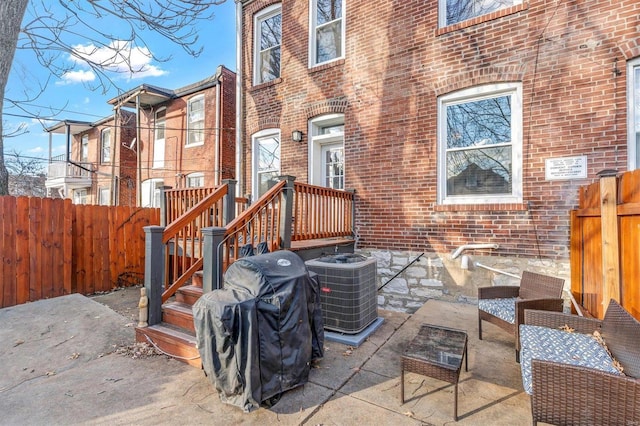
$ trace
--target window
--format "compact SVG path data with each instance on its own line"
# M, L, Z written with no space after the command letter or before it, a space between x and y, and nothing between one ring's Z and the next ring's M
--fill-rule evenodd
M73 191L73 203L77 205L86 205L87 203L87 190L85 189L77 189Z
M252 161L253 165L253 200L257 200L261 196L277 181L280 174L280 133L278 129L271 129L256 133L253 137L253 157Z
M636 58L628 63L628 115L628 169L632 170L640 168L640 58Z
M310 123L311 142L309 146L309 165L310 183L317 185L335 189L344 189L344 116L341 114L330 114L313 119Z
M205 109L204 100L204 95L199 95L192 98L188 101L187 116L187 146L200 145L204 143L204 107Z
M311 53L309 56L311 60L311 66L335 60L343 57L345 37L344 12L344 0L311 0L311 4L310 8L311 12L310 37Z
M104 129L101 133L101 163L107 163L111 161L111 129Z
M204 187L204 174L202 173L192 173L186 176L186 186L191 188L192 187Z
M161 206L160 205L162 190L164 183L162 179L149 179L142 182L141 187L141 207L153 207L157 208Z
M281 27L281 6L278 4L267 8L255 16L254 25L255 42L254 49L254 84L259 84L271 81L280 77L281 39L282 30Z
M99 194L98 204L103 206L107 206L110 205L110 189L108 188L102 187L100 188L99 189Z
M87 134L83 134L81 139L81 143L80 162L83 163L88 163L89 138Z
M521 4L523 0L439 0L439 26L443 27L467 20L479 16L485 15L495 11L501 9L516 5Z
M438 102L438 203L446 204L522 203L522 87L520 83L507 83L475 87L457 92L441 97Z
M166 125L165 121L166 113L166 108L163 108L155 112L155 126L154 139L153 162L153 168L164 168L165 141L165 129Z

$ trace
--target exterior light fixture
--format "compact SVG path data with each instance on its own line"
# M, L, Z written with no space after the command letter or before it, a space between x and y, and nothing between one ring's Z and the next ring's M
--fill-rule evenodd
M303 135L302 131L296 130L295 129L292 133L292 140L295 142L301 142L303 137Z

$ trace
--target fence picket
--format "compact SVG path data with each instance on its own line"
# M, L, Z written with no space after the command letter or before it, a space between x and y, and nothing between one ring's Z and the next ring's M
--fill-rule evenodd
M3 252L3 260L0 264L0 308L51 297L74 293L90 294L96 291L106 291L120 285L142 284L144 269L144 226L159 224L159 209L143 209L135 208L73 205L70 200L61 200L6 196L0 198L0 248Z

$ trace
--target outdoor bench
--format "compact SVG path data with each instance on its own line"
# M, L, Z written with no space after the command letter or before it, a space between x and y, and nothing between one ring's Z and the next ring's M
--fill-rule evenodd
M531 397L533 424L540 422L555 424L640 425L640 323L612 299L603 320L582 317L555 312L526 310L524 324L520 326L521 369L524 389ZM622 367L621 372L614 363ZM604 340L604 346L599 340Z

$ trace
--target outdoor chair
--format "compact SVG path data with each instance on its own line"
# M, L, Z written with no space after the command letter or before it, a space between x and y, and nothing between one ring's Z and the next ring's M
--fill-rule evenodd
M612 298L603 320L555 312L527 310L520 334L522 362L521 367L524 391L531 395L533 424L540 422L563 425L640 425L640 323Z
M519 286L504 286L482 287L478 288L478 323L479 339L482 340L482 320L486 321L496 325L514 336L515 344L516 362L520 361L519 354L520 348L519 325L523 323L525 309L531 309L562 312L563 306L563 301L561 297L565 280L528 271L523 271Z

